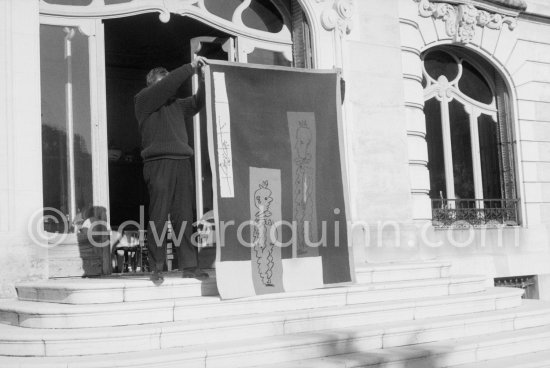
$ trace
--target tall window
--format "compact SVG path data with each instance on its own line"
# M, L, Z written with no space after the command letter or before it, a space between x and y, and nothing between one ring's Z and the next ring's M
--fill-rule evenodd
M433 219L437 224L446 226L455 224L459 221L463 224L477 225L496 224L516 225L518 221L517 201L513 160L513 143L507 93L504 82L493 67L486 62L458 48L447 47L430 50L423 55L423 79L427 136L430 179L430 195L433 205Z
M92 174L92 144L91 129L90 90L88 50L88 37L84 35L75 27L40 25L40 34L42 106L42 149L43 171L43 190L45 213L45 230L52 232L72 232L76 224L83 219L84 213L92 207L93 201Z

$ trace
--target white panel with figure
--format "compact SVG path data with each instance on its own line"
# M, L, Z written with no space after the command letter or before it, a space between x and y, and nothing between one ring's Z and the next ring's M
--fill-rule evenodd
M250 167L250 201L251 227L251 255L253 282L258 294L277 292L283 291L281 253L281 235L277 225L282 220L281 205L281 170Z

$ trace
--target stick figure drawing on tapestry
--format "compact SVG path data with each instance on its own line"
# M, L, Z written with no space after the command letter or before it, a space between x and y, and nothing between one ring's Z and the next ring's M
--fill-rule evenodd
M295 218L297 222L297 228L298 254L303 254L307 253L305 238L305 223L308 222L308 232L311 233L311 228L313 217L313 197L312 199L313 178L311 165L312 157L310 147L313 138L312 133L306 121L300 121L296 134L295 151L297 155L296 161L295 190L294 198L295 204ZM308 234L308 240L312 241L311 234Z
M274 286L271 281L274 264L273 254L274 242L271 238L271 227L273 226L272 215L270 210L270 206L273 201L272 192L268 187L269 184L267 180L259 184L259 188L254 192L254 201L255 207L259 210L255 215L255 225L253 233L253 248L255 253L258 270L262 283L266 286Z

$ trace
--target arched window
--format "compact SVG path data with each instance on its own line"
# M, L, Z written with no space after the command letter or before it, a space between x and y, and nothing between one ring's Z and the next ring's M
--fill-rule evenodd
M518 224L518 210L515 179L511 116L508 104L508 97L504 82L493 66L468 51L453 47L443 47L430 50L422 55L426 123L430 180L430 195L433 205L433 219L436 224L448 226L460 221L473 225L500 224Z

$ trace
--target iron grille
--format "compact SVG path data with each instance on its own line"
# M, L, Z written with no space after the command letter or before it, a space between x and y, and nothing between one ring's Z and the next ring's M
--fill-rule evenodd
M519 204L519 199L432 199L432 217L433 225L437 227L459 227L482 226L519 226L519 216L518 212Z

